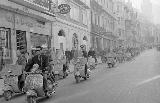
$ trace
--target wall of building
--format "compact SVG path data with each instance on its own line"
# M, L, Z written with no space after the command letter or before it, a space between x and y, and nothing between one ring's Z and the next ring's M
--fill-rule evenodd
M53 32L54 38L52 42L52 44L56 44L54 46L56 49L60 49L60 43L63 43L64 47L63 45L63 50L67 50L66 49L72 50L73 44L73 35L74 33L77 34L78 40L78 47L83 44L83 37L86 36L88 41L87 42L87 50L89 50L90 46L90 32L85 28L83 28L80 26L75 25L69 22L64 23L63 21L57 20L57 21L53 23ZM63 29L64 33L65 36L62 37L58 36L58 34L61 29L62 31Z
M71 9L70 13L69 13L65 15L56 15L56 20L57 21L53 22L53 31L54 39L52 41L52 46L56 48L57 49L59 49L63 42L63 49L65 50L67 49L72 50L73 48L73 34L76 34L78 38L78 46L79 50L80 45L85 44L87 46L87 50L89 50L90 46L90 0L82 0L78 1L76 0L72 0L68 1L64 0L61 2L62 0L60 0L58 4L59 6L62 3L66 3L70 5ZM58 34L60 30L63 30L65 35L65 36L62 37L58 36ZM87 41L85 42L83 39L84 35L85 36L87 37Z
M0 46L4 47L5 52L4 54L4 58L6 61L6 63L15 63L16 59L16 53L17 49L24 52L31 52L32 46L35 44L42 44L42 42L46 42L47 45L48 43L48 39L51 35L51 22L47 21L46 19L42 19L43 17L39 14L42 14L37 12L37 15L35 12L34 16L30 13L26 14L23 10L24 6L11 2L8 1L5 6L2 2L0 5L0 26L1 37L3 35L2 33L5 29L9 29L10 31L9 35L7 37L9 36L8 40L4 41L8 44L4 44ZM38 35L38 37L45 37L46 35L46 41L42 40L42 39L40 40L31 38L32 35ZM23 35L24 33L25 37L23 38L21 38L21 43L18 43L18 42L20 38L18 40L18 35ZM34 10L28 9L28 11L34 12ZM8 51L10 55L8 57ZM6 35L8 34L3 34ZM5 7L6 5L6 9Z
M91 38L92 47L96 48L98 52L99 51L104 50L106 48L111 48L113 46L114 42L113 38L109 38L111 37L107 34L115 35L116 37L115 30L115 16L113 14L113 10L114 2L111 0L105 0L101 1L97 0L92 0L91 3L91 36L92 40Z

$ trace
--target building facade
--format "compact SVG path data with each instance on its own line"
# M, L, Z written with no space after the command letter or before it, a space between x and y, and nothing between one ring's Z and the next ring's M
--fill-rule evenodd
M115 47L116 43L115 26L115 17L113 13L114 8L114 4L113 0L92 0L91 3L91 46L97 50L98 52L103 50L106 49L111 49Z
M90 0L53 0L55 4L56 5L65 4L69 4L71 8L70 13L64 15L58 14L57 14L55 19L56 19L53 24L53 32L54 38L52 41L52 47L56 47L54 48L58 49L62 48L64 50L68 49L69 50L76 49L80 49L80 45L86 45L87 51L90 47Z
M32 49L33 49L37 46L42 46L47 48L64 49L62 50L80 49L80 45L86 45L87 50L88 49L90 48L90 1L88 0L51 0L36 0L32 1L28 0L1 0L0 3L0 37L1 41L0 43L0 47L3 48L3 54L5 62L6 63L15 63L17 58L16 54L17 50L19 50L23 53L27 52L31 53ZM71 9L70 13L61 15L58 10L58 6L61 4L69 4L71 8Z
M120 0L115 0L114 11L114 13L116 17L116 29L115 30L118 37L118 44L117 42L118 46L124 46L125 38L125 33L126 35L125 30L125 22L126 16L127 16L125 11L126 11L125 5L126 6L124 1Z
M16 60L16 51L19 50L23 53L27 52L31 52L31 49L36 47L37 46L45 46L49 47L49 38L51 37L52 33L51 26L51 22L49 19L50 17L42 12L48 9L50 7L47 5L41 5L40 3L32 2L25 0L17 1L19 0L1 0L0 3L0 28L0 33L1 43L0 47L3 48L3 54L5 62L6 63L14 63ZM34 9L35 5L37 6L38 10ZM44 2L47 4L49 4L49 2Z

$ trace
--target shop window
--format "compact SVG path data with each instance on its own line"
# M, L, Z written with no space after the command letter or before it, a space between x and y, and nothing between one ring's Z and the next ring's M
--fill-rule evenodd
M11 55L10 56L11 52L11 35L10 37L11 32L10 29L2 28L0 28L0 55L1 57L3 53L3 57L5 57L5 59L10 59Z
M20 52L23 53L27 52L27 45L26 36L26 32L25 31L17 30L16 31L16 36L17 46L17 50L18 50L22 51Z
M37 20L38 23L42 25L45 25L45 22Z
M46 35L34 33L31 33L31 38L30 36L31 40L31 48L33 49L37 47L38 46L40 46L44 48L48 48L49 44L49 37Z

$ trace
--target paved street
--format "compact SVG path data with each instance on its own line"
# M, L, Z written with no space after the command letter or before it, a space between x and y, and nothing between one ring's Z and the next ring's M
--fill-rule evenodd
M97 67L97 69L93 71L92 76L89 80L76 84L73 75L69 76L67 79L59 81L59 87L57 88L56 95L49 99L44 99L38 100L42 103L160 103L160 67L160 52L159 52L155 50L150 50L142 54L133 61L126 63L123 64L113 69L111 69L105 68L105 65L100 65L102 66ZM9 102L5 102L3 98L0 99L0 103L26 103L25 100L25 96L21 95L14 98L10 101Z

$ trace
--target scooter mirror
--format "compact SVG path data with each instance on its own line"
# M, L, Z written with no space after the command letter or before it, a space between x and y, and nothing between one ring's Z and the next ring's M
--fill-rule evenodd
M11 69L10 71L9 69L8 73L12 73Z

